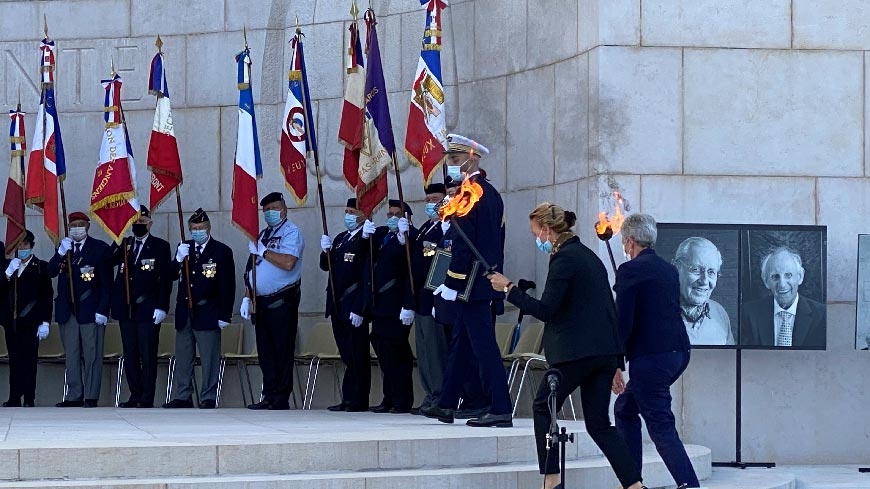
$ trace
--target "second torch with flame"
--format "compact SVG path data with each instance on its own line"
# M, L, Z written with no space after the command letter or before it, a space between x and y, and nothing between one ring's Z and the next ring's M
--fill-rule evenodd
M614 273L616 272L617 268L610 242L611 238L616 234L620 232L624 219L624 215L622 211L623 204L623 200L618 191L614 193L615 204L612 218L608 218L607 212L603 211L599 213L599 219L595 226L596 234L600 240L605 242Z

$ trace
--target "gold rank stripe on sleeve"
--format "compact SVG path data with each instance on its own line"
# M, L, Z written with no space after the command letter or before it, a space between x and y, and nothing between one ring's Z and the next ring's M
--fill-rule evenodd
M461 274L448 270L447 275L452 278L460 280L464 280L468 277L467 276L466 274Z

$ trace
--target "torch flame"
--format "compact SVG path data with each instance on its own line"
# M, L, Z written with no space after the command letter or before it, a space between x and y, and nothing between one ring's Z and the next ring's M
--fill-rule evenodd
M619 192L614 192L615 204L612 219L608 219L607 212L603 211L599 213L599 220L595 225L596 233L599 235L605 235L609 227L611 231L611 235L619 232L623 223L625 218L622 210L623 204L623 200Z
M468 214L483 195L483 189L479 184L466 178L462 183L455 196L452 198L438 210L441 221L446 221L453 217L463 217Z

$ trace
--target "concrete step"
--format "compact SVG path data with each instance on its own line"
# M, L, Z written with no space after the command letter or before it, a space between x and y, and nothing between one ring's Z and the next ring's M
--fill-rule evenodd
M97 479L13 481L0 483L0 489L7 488L148 489L235 489L241 488L274 489L410 489L532 489L540 486L542 480L535 463L500 463L499 464L442 468L427 468L394 470L311 472L299 474L233 474L208 476L174 477L105 478ZM607 461L602 456L592 456L569 462L566 485L572 488L595 489L613 489L618 483ZM673 483L664 465L653 450L645 454L644 475L648 487L664 487ZM687 450L700 478L710 477L710 450L704 447L688 445ZM747 489L779 489L773 486L747 486Z
M702 482L702 486L708 489L797 489L797 479L792 471L777 468L769 469L747 469L725 468L714 468L710 478Z

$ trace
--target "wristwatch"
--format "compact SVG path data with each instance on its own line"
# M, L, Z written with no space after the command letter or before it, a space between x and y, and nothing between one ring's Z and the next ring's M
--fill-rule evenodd
M510 289L514 284L511 282L510 282L503 288L503 292L506 294L508 293Z

